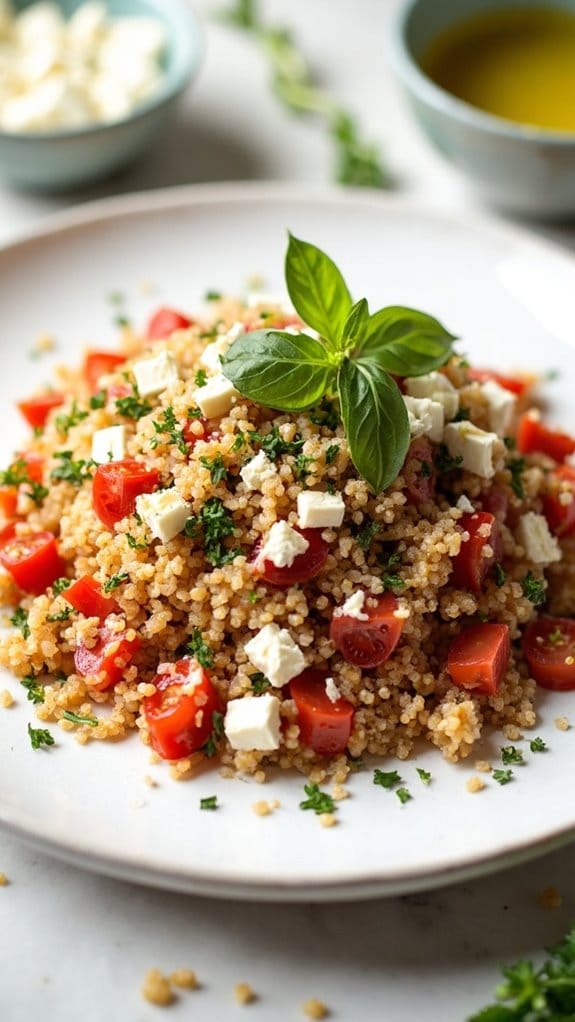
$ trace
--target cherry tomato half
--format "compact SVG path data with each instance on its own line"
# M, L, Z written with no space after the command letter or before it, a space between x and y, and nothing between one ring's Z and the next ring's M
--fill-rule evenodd
M575 533L575 468L568 465L560 465L548 478L548 490L543 497L543 510L550 528L557 536L567 536Z
M575 691L575 620L571 619L540 616L529 624L523 635L523 650L532 676L541 687L556 691Z
M480 511L473 513L464 513L457 524L470 536L469 540L463 542L459 552L453 559L453 569L450 583L458 588L466 588L476 593L481 592L490 568L501 559L503 547L499 524L493 514L485 511ZM488 546L492 551L487 557L484 552Z
M330 638L347 662L364 669L374 668L388 660L398 643L403 627L403 619L395 616L398 606L396 598L390 593L375 597L377 605L371 608L366 600L362 609L363 620L353 616L334 611L330 627Z
M297 555L290 566L278 567L270 560L259 557L261 542L254 547L254 555L252 561L254 572L269 584L278 587L288 587L295 584L307 582L318 575L324 565L329 553L329 544L321 538L321 529L301 529L296 526L295 531L299 532L307 541L309 545L307 550L302 554Z
M545 454L559 462L563 461L568 455L575 452L575 439L567 434L559 431L552 430L542 423L538 415L531 413L526 413L521 418L519 422L517 441L518 448L521 454L532 453L536 452Z
M453 639L448 652L447 670L453 682L461 688L488 695L495 695L507 670L510 657L510 646L509 627L505 624L486 622L481 622L467 627Z
M63 404L65 400L64 395L55 392L51 392L26 399L17 403L17 407L30 426L34 429L40 429L44 427L50 412Z
M107 596L103 593L99 584L92 576L83 576L74 582L63 594L64 598L79 612L88 617L97 617L103 620L111 613L117 613L120 609L118 603L114 598Z
M141 641L135 632L129 639L124 631L115 633L103 626L98 629L98 638L96 643L92 648L88 648L82 640L77 647L74 656L76 671L81 675L89 679L87 683L90 687L100 691L104 691L121 681L125 671L140 648Z
M213 714L220 711L221 706L218 693L211 681L209 673L193 659L183 659L176 662L171 670L157 674L153 680L156 690L155 694L144 699L143 710L148 726L152 747L163 759L174 760L182 758L201 749L209 738L214 728Z
M422 436L413 441L410 446L407 454L402 473L406 481L406 496L410 503L420 503L427 502L433 499L435 489L436 473L434 468L433 449L429 441Z
M83 369L83 373L92 394L99 390L99 382L101 377L111 374L126 362L126 356L107 351L91 351L86 354Z
M15 583L22 591L35 595L41 594L59 577L65 574L66 566L58 551L55 537L51 532L45 531L31 533L25 536L16 536L14 528L9 527L0 534L0 562L11 575Z
M16 517L18 498L18 487L5 485L0 487L0 513L3 519L8 520Z
M330 700L326 692L326 674L320 670L308 669L290 682L290 692L298 711L298 723L300 730L300 739L303 745L310 747L320 756L335 756L344 752L352 730L354 708L346 699L341 698L334 702Z
M468 370L468 376L470 380L481 383L493 381L503 388L521 397L531 385L528 378L511 376L505 375L490 369L470 368Z
M178 330L186 329L192 325L193 320L175 310L166 307L162 307L155 312L150 319L147 327L146 334L149 339L161 339L169 337L171 334Z
M159 483L159 473L154 469L149 469L144 463L131 459L103 464L98 466L93 478L92 502L94 510L104 525L111 529L119 521L134 512L136 497L141 494L153 492Z

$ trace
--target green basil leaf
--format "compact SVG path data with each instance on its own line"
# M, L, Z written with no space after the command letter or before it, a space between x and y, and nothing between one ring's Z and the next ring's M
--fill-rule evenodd
M321 250L313 245L296 238L290 234L285 263L285 273L287 289L295 309L306 323L333 344L337 345L343 327L352 305L351 296L341 273L332 260Z
M396 384L375 360L363 359L352 360L346 359L341 364L338 375L338 385L343 421L352 459L357 470L367 481L376 493L383 491L398 475L405 460L410 438L407 413L402 396Z
M375 359L380 367L398 376L418 376L432 371L440 367L450 358L454 337L437 320L423 312L407 308L391 306L380 310L371 316L359 345L354 352L354 356Z
M340 347L343 351L347 345L353 340L356 346L362 339L365 333L365 330L370 318L367 300L364 297L354 304L350 310L343 327L340 342Z
M327 391L335 375L335 369L324 346L317 340L305 334L294 335L284 332L269 330L259 330L240 336L222 357L222 371L240 393L251 400L272 408L287 411L303 410L318 403Z

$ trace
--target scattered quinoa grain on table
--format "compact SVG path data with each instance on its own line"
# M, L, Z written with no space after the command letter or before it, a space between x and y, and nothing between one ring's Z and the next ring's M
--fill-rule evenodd
M198 989L199 985L196 974L193 970L185 968L175 969L170 975L169 979L172 985L189 990L194 990Z
M257 995L249 983L242 982L234 985L234 997L237 1002L242 1005L247 1005L252 1003L257 999Z
M265 800L259 800L252 804L252 810L257 816L264 817L271 815L280 805L278 800L267 801Z
M174 1002L174 996L169 979L158 969L154 968L149 970L145 975L141 989L142 997L151 1003L160 1006L168 1006Z
M9 882L8 878L5 873L1 872L0 873L0 887L7 886L8 886Z
M477 793L481 791L485 788L485 783L483 779L478 776L471 776L467 781L465 786L467 791L470 793Z
M543 908L550 910L557 910L561 908L563 904L563 897L559 891L555 886L549 886L540 892L538 896L538 901Z
M7 709L13 706L15 701L10 690L5 689L0 692L0 707Z
M302 1005L302 1013L308 1018L312 1020L321 1020L329 1017L330 1012L326 1004L320 1000L315 998L312 998L305 1001Z
M554 719L554 725L556 729L561 731L565 731L569 730L570 726L568 719L564 716L560 716Z
M336 816L332 813L327 812L325 813L319 813L319 821L322 827L326 828L330 828L336 825L338 821Z
M492 765L488 761L482 760L477 760L475 763L475 768L478 772L487 773L492 772Z

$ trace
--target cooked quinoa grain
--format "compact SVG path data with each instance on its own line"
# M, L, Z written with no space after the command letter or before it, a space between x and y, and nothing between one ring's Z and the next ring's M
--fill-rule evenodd
M242 982L234 985L234 997L237 1002L242 1005L247 1005L252 1003L257 999L257 995L251 986L248 983Z
M6 886L10 883L9 882L8 878L5 873L1 872L0 873L0 887Z
M471 776L467 781L465 786L467 791L470 793L477 793L481 791L485 788L485 782L480 777L476 776Z
M160 1006L168 1006L174 1002L174 996L169 979L159 970L154 968L149 970L145 975L141 990L142 996L151 1003Z
M169 977L169 980L172 985L187 990L196 990L199 986L196 974L193 970L186 968L180 968L172 972Z
M308 1018L314 1020L321 1020L329 1017L330 1012L325 1003L320 1000L315 998L312 998L305 1001L302 1005L302 1013Z
M10 691L5 689L0 692L0 707L7 709L12 707L15 701Z
M564 716L560 716L554 719L554 725L556 729L561 731L565 731L569 730L570 725L568 719Z

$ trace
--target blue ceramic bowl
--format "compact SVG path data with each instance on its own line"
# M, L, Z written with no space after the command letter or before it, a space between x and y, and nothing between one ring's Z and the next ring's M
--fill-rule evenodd
M575 134L549 132L518 124L481 111L440 88L422 71L418 61L430 42L442 31L471 16L485 11L544 6L575 11L575 0L407 0L400 10L392 31L392 60L419 125L432 143L473 185L487 201L511 212L536 217L560 218L575 216Z
M115 122L47 133L0 133L0 179L18 187L39 192L58 192L85 185L104 178L129 163L145 150L169 120L179 99L199 67L202 51L202 35L199 25L191 13L185 0L105 0L110 16L145 15L156 17L167 27L168 46L165 62L165 79L161 89L126 118ZM80 4L81 0L59 0L59 5L68 17ZM15 7L20 10L30 5L31 0L16 0Z

